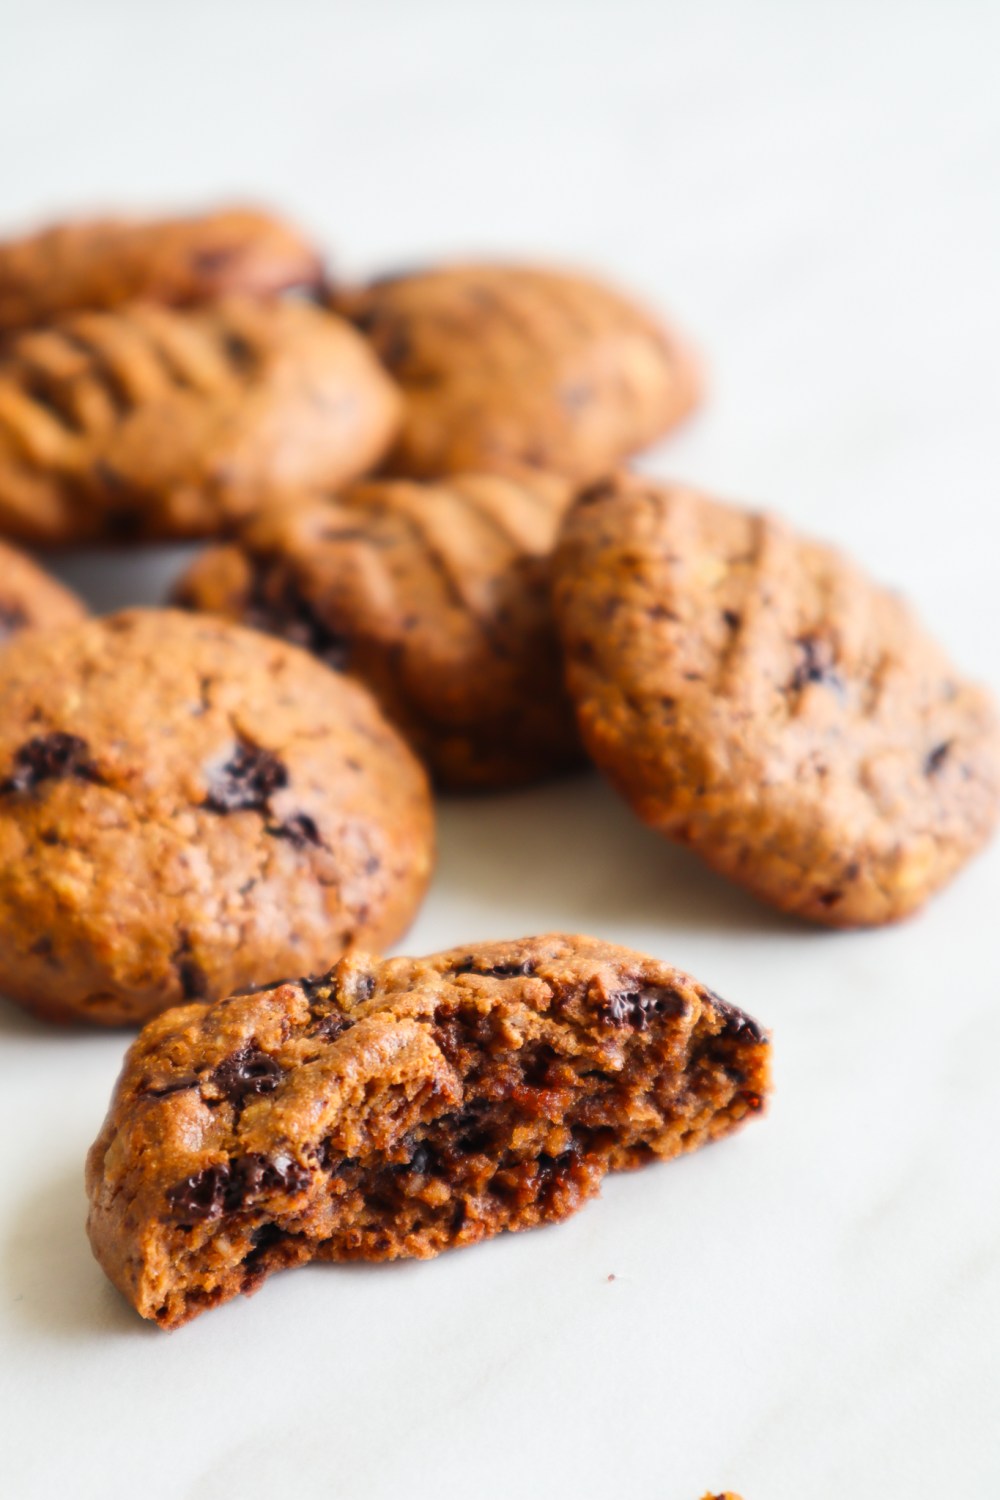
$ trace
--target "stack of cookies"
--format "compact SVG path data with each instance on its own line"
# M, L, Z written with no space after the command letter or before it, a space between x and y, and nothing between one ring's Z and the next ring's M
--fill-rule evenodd
M624 464L686 417L703 396L700 361L685 339L626 295L579 274L498 264L463 264L338 286L300 231L264 213L242 209L170 221L73 223L0 246L0 533L35 549L111 543L124 549L167 539L209 540L163 606L96 619L23 553L0 543L0 906L0 990L36 1014L62 1022L142 1025L87 1166L91 1240L101 1264L142 1314L169 1328L301 1261L417 1257L567 1216L597 1191L604 1174L694 1149L760 1112L769 1088L769 1038L753 1019L666 963L592 939L555 934L407 959L378 957L408 928L432 877L433 791L493 793L595 763L645 822L781 910L829 927L883 923L911 914L986 842L1000 807L1000 729L988 694L961 676L905 604L837 552L776 519L629 471Z

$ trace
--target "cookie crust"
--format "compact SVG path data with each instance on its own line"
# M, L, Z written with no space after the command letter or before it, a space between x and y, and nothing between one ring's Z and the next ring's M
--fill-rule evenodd
M88 1157L89 1233L95 1254L110 1277L142 1315L170 1328L239 1293L251 1293L275 1270L309 1260L423 1258L500 1233L561 1220L596 1194L604 1174L672 1157L727 1134L760 1109L769 1085L769 1045L757 1024L688 976L662 962L590 938L550 936L458 948L426 958L379 961L351 953L329 974L206 1005L176 1008L147 1026L128 1054L103 1128Z
M223 995L253 980L327 965L353 941L379 948L397 938L409 923L427 885L432 857L432 814L424 771L363 689L289 644L221 622L174 611L132 611L61 630L25 633L0 653L0 929L0 992L48 1019L133 1025L182 1000Z
M554 558L554 597L581 734L593 758L649 826L695 849L709 864L783 910L835 927L889 922L915 911L983 845L995 826L1000 800L1000 741L994 704L985 690L964 680L903 602L830 547L797 535L780 521L641 477L622 476L585 494L569 516Z

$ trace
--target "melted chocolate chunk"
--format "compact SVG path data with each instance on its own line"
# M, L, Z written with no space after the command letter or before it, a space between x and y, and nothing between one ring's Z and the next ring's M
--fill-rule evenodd
M44 781L70 777L95 783L100 781L100 776L89 757L89 746L83 738L58 731L34 737L19 748L14 754L14 767L11 775L0 783L0 793L29 791Z
M319 998L328 998L335 999L337 994L337 983L334 970L332 969L321 975L302 977L296 981L305 997L310 1003Z
M216 1164L186 1178L167 1191L166 1196L168 1204L179 1222L192 1224L220 1217L223 1211L226 1189L231 1175L227 1164Z
M672 987L644 986L638 988L613 992L599 1009L599 1016L606 1024L618 1027L628 1026L639 1031L646 1029L652 1016L659 1015L678 1016L684 1014L686 1007L684 997Z
M844 686L843 680L836 669L836 659L833 644L826 638L813 633L797 638L795 644L799 657L790 684L790 690L801 693L807 685L812 683L823 684L837 691L842 691Z
M167 1191L166 1198L175 1218L182 1224L192 1224L220 1218L225 1213L241 1210L263 1193L272 1192L299 1193L309 1184L309 1171L284 1153L271 1158L258 1153L250 1153L227 1163L217 1164L187 1178Z
M757 1044L767 1041L765 1034L755 1020L737 1007L726 1001L712 991L706 990L706 994L714 1007L723 1016L724 1024L719 1036Z
M225 1096L236 1104L240 1104L249 1096L273 1092L279 1085L284 1075L284 1070L278 1062L268 1054L249 1044L218 1065L212 1076L216 1085Z
M221 814L242 810L265 812L269 811L269 799L277 791L287 786L289 778L287 768L279 758L270 751L245 743L240 743L226 764L209 775L209 791L203 806Z
M531 977L536 973L535 961L529 960L501 963L486 967L479 967L471 955L456 966L453 971L454 975L473 974L480 976L503 979L519 977Z

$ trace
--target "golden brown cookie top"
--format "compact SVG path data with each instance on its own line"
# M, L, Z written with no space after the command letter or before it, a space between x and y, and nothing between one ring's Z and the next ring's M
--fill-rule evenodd
M562 667L549 605L548 558L569 491L488 475L458 475L436 484L401 481L363 481L333 498L314 498L271 508L241 531L239 542L211 550L196 561L175 589L174 602L220 614L289 638L364 681L443 785L460 790L521 784L574 763L580 758L575 726L562 683Z
M315 249L293 225L258 208L232 207L198 215L149 219L74 219L0 244L0 332L41 324L74 310L109 310L136 299L181 306L232 293L266 297L294 287L317 287L322 279L322 264Z
M18 549L0 542L0 645L23 629L53 627L70 624L85 618L88 612L82 601L68 588L42 569L29 557Z
M25 633L0 653L0 691L5 707L0 734L0 991L43 1014L113 1024L145 1018L185 998L225 994L254 978L323 965L356 940L378 947L395 939L408 923L428 881L432 849L432 815L423 771L363 689L286 643L219 621L170 611L138 610L59 630Z
M268 495L288 487L339 484L366 471L384 453L398 422L398 395L366 345L347 323L310 304L229 299L185 311L136 302L109 312L73 313L51 327L15 336L0 352L0 531L39 544L212 535L253 511Z
M875 583L839 551L796 534L780 521L667 485L625 475L584 495L569 516L554 560L555 604L567 655L568 680L586 746L648 823L700 851L710 863L784 909L835 926L889 921L916 909L985 841L995 824L1000 796L1000 743L994 706L985 690L964 680L899 597Z
M204 1005L181 1006L150 1022L131 1049L87 1168L91 1240L104 1267L142 1313L172 1327L225 1297L253 1289L270 1270L314 1256L338 1259L424 1256L496 1233L565 1217L595 1192L603 1174L674 1156L730 1132L761 1109L769 1084L769 1045L756 1022L671 965L592 938L553 935L465 946L419 959L349 954L329 973Z
M448 266L381 279L358 291L337 291L333 303L371 339L374 349L405 392L407 402L402 432L389 461L393 472L418 476L528 464L588 483L664 434L698 402L701 382L696 359L685 342L640 305L603 282L574 273L514 265L485 263Z

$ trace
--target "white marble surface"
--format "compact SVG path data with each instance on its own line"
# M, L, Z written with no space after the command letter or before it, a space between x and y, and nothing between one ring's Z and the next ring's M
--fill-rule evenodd
M650 835L592 778L516 797L442 806L439 877L409 942L416 949L560 926L637 944L691 969L774 1027L778 1093L767 1121L691 1160L614 1182L575 1222L414 1267L303 1270L168 1337L141 1324L105 1282L84 1241L81 1166L118 1068L123 1038L54 1032L0 1006L0 1491L13 1500L248 1497L369 1500L398 1496L690 1500L729 1484L750 1500L991 1500L1000 1493L998 1099L1000 849L980 860L920 918L894 931L839 936L804 930L771 915ZM530 3L260 4L253 0L7 4L0 4L0 215L10 226L65 205L200 201L241 189L281 203L311 224L350 271L475 248L551 255L601 266L677 311L710 351L714 396L703 418L651 460L654 467L775 508L846 545L913 596L964 665L1000 686L997 481L1000 320L1000 8L990 3ZM156 597L176 557L64 562L98 604Z

